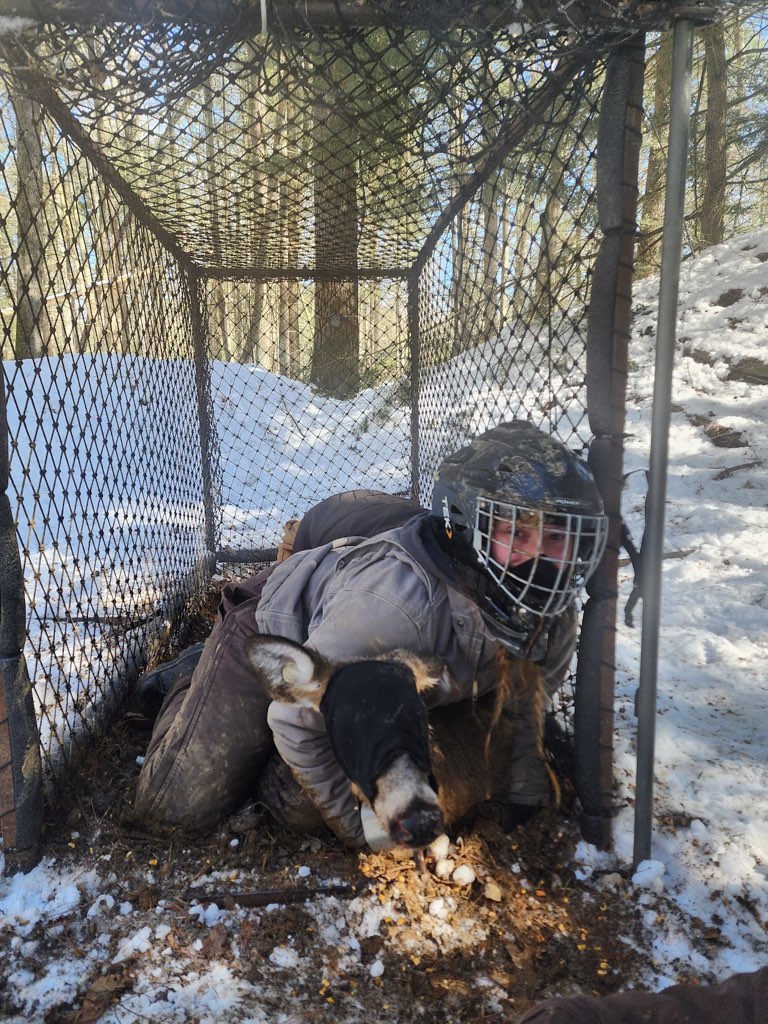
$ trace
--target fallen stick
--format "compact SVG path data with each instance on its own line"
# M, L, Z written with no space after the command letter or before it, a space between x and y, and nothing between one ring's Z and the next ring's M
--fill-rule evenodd
M301 888L263 890L252 892L207 893L189 893L186 899L190 902L194 900L199 903L212 903L224 906L234 904L244 907L260 907L275 904L291 904L328 895L341 896L350 896L358 894L359 888L347 883L343 883L319 888L314 890Z
M719 480L727 478L741 470L748 469L762 465L761 460L754 460L749 462L726 468L720 471L713 476L712 480Z
M687 557L696 551L696 548L691 548L687 549L675 550L672 551L664 552L662 556L663 559L681 559ZM631 564L630 558L622 556L618 560L618 564L621 568Z

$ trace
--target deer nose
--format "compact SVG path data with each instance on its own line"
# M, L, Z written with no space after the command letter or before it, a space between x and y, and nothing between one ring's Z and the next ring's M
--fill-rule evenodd
M446 830L439 807L420 801L411 804L404 814L393 819L390 823L390 835L396 844L415 849L419 849L429 845Z

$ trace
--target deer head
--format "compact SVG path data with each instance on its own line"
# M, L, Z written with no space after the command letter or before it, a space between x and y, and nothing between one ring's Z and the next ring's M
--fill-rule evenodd
M358 797L370 807L379 824L393 844L418 849L428 845L445 830L431 764L427 712L420 694L439 679L440 666L404 652L396 652L384 659L364 660L337 665L312 651L286 639L264 636L251 640L246 653L264 690L276 701L301 704L314 708L323 715L333 752Z

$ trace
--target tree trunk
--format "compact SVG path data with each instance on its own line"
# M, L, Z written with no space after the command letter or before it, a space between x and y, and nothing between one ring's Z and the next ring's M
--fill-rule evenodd
M483 275L482 284L483 300L481 336L477 340L481 342L493 339L498 334L500 300L499 283L500 252L499 225L496 184L488 181L482 188L482 202L484 225L482 248L483 252Z
M299 379L301 375L300 344L300 285L296 279L282 279L279 284L279 372L295 379Z
M301 296L300 282L294 278L283 278L278 283L278 372L299 380L301 373L300 330ZM296 269L299 261L299 229L295 183L286 171L279 178L276 184L276 191L278 202L278 221L281 226L280 238L282 263L287 268ZM286 168L299 159L299 149L294 140L291 129L295 122L295 103L287 98L280 101L281 138L279 142Z
M336 269L357 267L357 182L356 147L349 141L349 128L334 112L323 107L316 109L314 160L314 193L316 267L322 274L332 273ZM311 381L323 393L340 398L350 397L357 392L359 384L358 280L340 275L336 278L317 278L315 285L315 323Z
M648 134L648 160L644 193L641 203L640 229L635 258L635 277L643 277L657 270L660 263L661 229L663 222L665 194L666 148L665 142L669 124L672 51L672 33L667 33L661 38L656 55L656 68L653 103Z
M547 320L550 316L555 302L560 273L558 269L558 257L561 247L558 237L558 226L563 210L562 201L559 194L562 179L551 177L547 181L548 197L540 218L539 231L539 253L535 275L535 295L533 313L536 322Z
M505 172L502 180L501 211L501 230L499 260L501 269L501 282L499 302L499 314L502 327L507 323L511 316L511 303L509 291L511 271L511 251L513 228L513 218L512 205L509 193L508 177Z
M124 264L125 240L131 229L131 219L125 208L115 198L109 189L100 186L93 190L92 218L96 225L93 235L93 246L95 255L94 286L87 289L87 319L84 350L108 352L127 352L131 350L130 340L142 337L143 332L132 330L132 309L137 293L140 297L149 290L144 268L139 266L131 270ZM108 152L111 139L118 134L127 139L137 138L137 128L130 123L118 124L110 114L104 113L94 122L93 135L99 148ZM89 43L87 51L95 66L98 60L95 44ZM174 136L168 128L163 141L172 149L175 145ZM139 274L138 284L132 286L131 278ZM139 351L140 344L134 343L133 352Z
M466 347L466 340L468 312L468 277L466 272L467 260L467 241L466 206L458 212L454 219L451 232L452 261L451 292L451 306L453 313L453 335L450 355L454 356L464 351Z
M469 219L471 202L462 206L454 218L451 229L451 267L450 300L453 323L453 334L450 351L447 355L454 356L466 351L469 326L473 321L471 305L471 259L470 255L471 235ZM450 145L449 154L457 181L461 179L467 163L467 147L461 131L457 131L453 141ZM458 112L454 112L454 122L459 124L464 100L464 90L460 89L454 99L458 106Z
M560 238L568 236L562 222L565 214L564 198L565 186L565 170L569 161L567 125L558 120L558 136L547 166L546 175L540 186L546 195L546 203L540 218L538 234L539 251L535 274L533 316L535 321L548 321L557 305L563 278L563 243Z
M246 88L245 109L249 141L252 151L252 175L253 227L251 238L252 251L250 256L253 266L263 264L266 244L266 223L265 194L275 186L263 182L263 167L266 161L265 122L267 107L261 93L261 84L258 75L254 73L250 78L250 88ZM250 299L245 336L239 359L244 363L261 362L266 334L263 318L266 285L263 280L254 280L248 287Z
M18 228L18 263L14 355L16 359L38 358L48 353L53 339L53 329L46 306L50 290L50 278L45 260L48 238L44 234L45 226L42 172L44 158L41 137L41 112L38 104L16 90L11 97L16 116L17 170L17 194L16 209Z
M348 398L357 393L359 380L358 353L358 301L356 280L317 280L315 288L315 329L311 381L322 393L339 398Z
M523 182L515 199L514 226L513 236L515 241L514 262L510 269L514 288L511 303L515 318L529 320L533 289L527 283L528 252L536 233L536 222L537 218L532 202L526 194ZM508 184L508 188L513 188L519 179L513 177Z
M264 282L259 279L250 283L248 287L250 298L247 327L244 338L240 359L241 363L252 363L259 362L261 353L260 344L261 333L263 329L262 321L264 302Z
M705 152L704 185L699 216L699 241L702 248L723 242L724 238L727 160L727 143L726 139L727 73L724 30L722 24L714 24L701 29L705 47L707 98L705 126Z

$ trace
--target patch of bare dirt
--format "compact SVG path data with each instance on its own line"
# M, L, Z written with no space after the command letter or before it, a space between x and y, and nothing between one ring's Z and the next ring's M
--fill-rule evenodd
M741 381L752 384L764 385L768 384L768 363L757 359L748 358L739 361L732 366L728 374L727 379Z
M559 811L547 811L527 827L507 836L491 822L473 834L452 837L445 857L464 869L464 884L436 874L437 858L428 852L421 864L408 852L353 854L342 849L331 835L314 838L293 836L256 812L237 815L214 835L193 841L181 836L150 836L134 825L131 804L140 756L149 737L149 722L129 712L82 766L79 781L45 831L46 854L114 876L113 898L149 915L160 905L170 926L166 943L188 968L190 957L229 964L232 974L270 994L276 1011L284 990L284 1010L298 1021L315 1020L314 1011L337 1020L365 1020L359 1008L377 1006L378 1020L460 1021L513 1021L544 995L559 992L606 993L638 983L645 964L636 909L621 880L613 876L610 887L579 882L569 861L578 836L575 824ZM46 1024L96 1020L98 1009L135 985L142 959L137 953L92 979L75 999L46 1018ZM98 917L90 924L63 921L59 935L36 936L52 957L65 945L79 946L96 937ZM213 902L230 914L207 923L201 910ZM352 940L358 951L352 965L344 954ZM119 955L119 926L109 952ZM126 935L137 926L126 919Z
M732 288L723 293L715 300L713 304L722 307L726 308L734 304L744 297L744 293L742 289L738 288Z
M686 413L689 422L694 426L701 427L708 439L714 446L722 448L742 448L747 446L747 442L740 432L719 423L709 417L690 413Z

